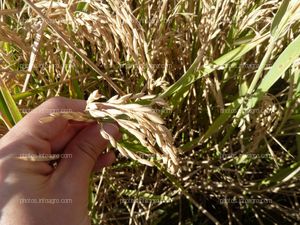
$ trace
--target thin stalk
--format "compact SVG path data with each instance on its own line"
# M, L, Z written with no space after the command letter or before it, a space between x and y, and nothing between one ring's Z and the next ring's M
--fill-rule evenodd
M271 35L270 43L268 47L268 49L258 69L250 86L247 92L248 95L252 94L265 68L267 63L269 60L271 56L271 54L275 46L277 39L274 39Z
M176 179L162 167L159 163L155 162L154 161L155 166L165 175L178 190L193 204L197 207L199 211L200 211L211 220L214 224L218 225L222 224L211 214L200 204L190 195L178 181L177 179Z
M270 58L276 44L277 38L275 38L271 36L269 45L266 53L255 75L247 92L246 96L248 96L252 94L265 68ZM241 105L236 115L236 120L233 124L234 127L238 124L242 115L243 111L243 105Z

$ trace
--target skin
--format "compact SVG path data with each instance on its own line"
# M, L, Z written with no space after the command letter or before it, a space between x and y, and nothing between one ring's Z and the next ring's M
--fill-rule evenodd
M47 101L28 114L0 140L0 225L64 225L68 224L77 225L86 225L90 224L90 220L88 216L88 196L89 178L92 171L112 164L115 160L115 156L113 152L103 153L107 146L108 142L100 136L98 124L92 123L83 123L73 122L60 118L55 119L53 122L43 124L39 122L39 118L47 116L53 110L66 109L70 109L74 111L83 111L86 105L85 101L79 100L70 100L65 98L57 97ZM27 161L15 158L21 154L63 154L72 154L65 158L61 158L56 167L56 169L47 162L35 162ZM119 139L120 135L118 127L114 124L104 124L105 131L109 133L117 139ZM46 199L49 203L32 203L24 202L24 199ZM64 199L70 199L71 203L63 203ZM53 203L52 199L59 199L58 202Z

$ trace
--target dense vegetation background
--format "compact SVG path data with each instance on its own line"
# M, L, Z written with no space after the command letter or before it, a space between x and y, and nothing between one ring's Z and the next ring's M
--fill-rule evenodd
M90 212L95 224L300 224L299 200L300 194L299 172L300 168L300 58L300 3L296 0L258 0L254 1L240 0L204 0L198 1L176 0L171 1L141 0L93 0L89 1L69 0L56 1L10 0L0 0L0 53L1 89L0 96L1 122L0 131L2 135L29 111L50 97L57 96L85 99L96 89L107 98L119 94L142 92L155 95L166 100L169 106L155 109L163 117L172 133L179 151L181 174L170 174L161 164L151 168L120 156L113 167L105 169L91 178Z

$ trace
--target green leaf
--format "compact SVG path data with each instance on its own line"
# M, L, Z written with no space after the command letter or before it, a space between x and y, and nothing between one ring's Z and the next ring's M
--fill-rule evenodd
M76 11L79 11L86 12L88 8L89 4L86 2L80 2L77 4Z
M7 117L11 116L13 124L14 125L23 118L14 100L5 84L1 78L0 81L0 90L2 97L1 102L2 100L2 105L6 107L8 109L9 113L9 115L7 111L6 117Z
M39 93L45 92L46 89L43 87L39 87L41 88L31 89L33 90L28 90L24 92L20 92L15 94L12 96L15 101L16 101L27 98L28 97L35 95Z
M231 117L233 113L235 113L242 102L241 97L229 105L221 114L214 122L209 128L206 132L201 139L204 141L214 134L220 130L218 129L226 123Z
M230 104L227 108L222 111L221 112L220 116L218 117L208 129L202 137L196 138L180 147L183 151L188 151L200 144L198 143L204 142L214 134L218 132L221 127L231 118L232 114L236 112L238 108L241 104L242 103L242 99L240 98Z
M134 200L144 202L148 202L165 203L172 202L172 198L168 196L164 195L155 195L151 193L144 191L133 190L127 189L123 189L119 194L119 196L123 196L134 197L132 198L127 199L123 199L125 202L125 200L129 202L127 203L132 203ZM133 201L131 202L128 201Z
M146 200L144 201L150 200L148 201L153 201L162 203L166 202L172 202L172 197L165 195L157 195L150 193L146 191L142 191L130 189L123 189L122 191L118 193L118 196L124 196L131 197L130 199L126 199L127 202L130 203L129 201L133 201L136 199L137 201L142 200L140 201ZM112 181L110 184L110 187L114 190L118 190L116 186ZM126 200L124 199L123 199L124 201Z
M148 154L150 153L148 149L143 146L139 143L135 143L126 141L121 140L123 141L119 141L119 144L133 152L137 152L135 153L142 152Z
M280 169L278 172L269 178L267 178L261 181L260 185L267 185L265 186L280 184L285 182L291 179L295 176L300 172L300 162L298 162L293 164L288 167Z
M209 74L214 71L220 66L225 66L223 65L228 64L238 60L244 55L266 39L267 35L265 35L265 36L250 43L242 45L233 50L229 52L217 59L211 64L207 66L203 67L198 71L197 72L195 71L199 63L197 59L194 62L184 75L176 82L172 85L159 96L162 97L168 97L181 90L189 86L197 80L204 76Z
M300 136L298 133L296 136L296 140L297 154L297 161L299 161L300 163Z
M71 79L70 85L69 88L70 97L74 98L75 99L84 99L84 97L80 87L79 83L77 79ZM76 73L74 69L72 68L71 74L71 78L72 78L76 77Z
M4 122L7 127L7 128L11 128L13 127L12 122L13 124L13 120L6 105L3 97L1 91L0 94L0 119Z
M279 36L281 32L281 27L284 22L286 22L286 20L283 20L286 14L290 0L284 0L281 5L276 14L273 20L271 27L271 35L274 36Z
M289 44L287 48L283 51L274 64L267 74L264 77L261 82L256 91L250 99L247 105L247 109L253 108L258 100L264 95L282 75L292 64L299 56L300 54L300 34L293 42Z

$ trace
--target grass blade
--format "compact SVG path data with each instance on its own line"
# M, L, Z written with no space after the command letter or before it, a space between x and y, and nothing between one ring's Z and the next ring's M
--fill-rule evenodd
M195 71L197 64L197 60L193 63L186 73L175 83L166 90L159 96L161 97L168 97L172 95L180 90L189 86L197 80L206 75L209 74L215 70L218 66L222 66L238 60L244 55L251 50L264 41L268 36L269 35L265 35L260 38L250 43L242 45L231 51L222 56L214 61L212 64L201 69L197 72Z
M13 121L12 117L10 115L8 108L7 108L3 97L1 91L0 94L0 119L3 121L7 128L9 128L9 129L13 127L12 123Z
M263 179L260 185L264 185L268 186L270 185L272 186L280 183L281 184L291 179L295 176L300 172L300 163L298 162L297 162L285 168L281 168L278 172L269 178Z
M281 5L274 18L271 27L271 35L273 36L277 36L278 38L281 28L281 26L283 23L284 22L283 19L286 14L290 0L284 0Z
M5 84L1 78L0 80L0 89L3 100L2 105L5 105L9 111L11 117L13 121L12 120L14 126L18 121L22 119L22 116L14 100ZM9 115L6 115L7 118L9 118Z
M299 56L300 54L300 34L293 42L289 44L287 48L283 51L274 64L270 70L265 76L258 87L256 91L250 99L247 105L247 109L249 109L255 106L256 102L271 88L282 75L292 64Z
M219 131L219 128L223 126L231 117L234 112L236 112L236 111L241 104L242 103L241 99L239 99L235 101L233 103L225 109L224 108L224 112L221 112L221 114L214 122L209 128L203 136L202 135L201 141L204 141L210 137L215 133Z

